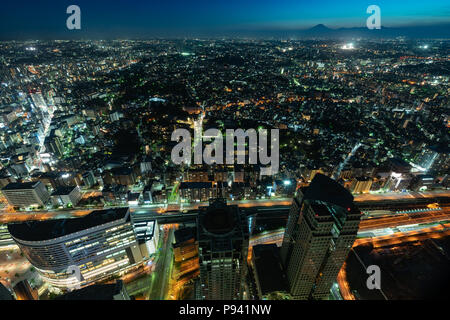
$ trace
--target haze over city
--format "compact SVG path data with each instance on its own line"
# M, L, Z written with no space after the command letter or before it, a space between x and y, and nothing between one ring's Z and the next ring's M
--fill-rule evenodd
M275 1L267 0L259 1L253 0L209 1L203 0L189 1L175 0L163 1L145 0L118 1L100 0L94 1L80 0L76 2L65 0L56 2L51 0L35 1L21 0L15 1L7 0L2 2L2 12L6 13L0 22L0 39L65 39L70 38L93 39L110 39L115 38L128 39L171 36L169 37L254 36L256 31L258 36L269 37L276 31L307 29L319 24L323 24L332 29L343 28L358 28L365 27L368 15L365 10L375 2L353 0L347 1L323 1L287 0ZM440 29L449 29L450 6L445 0L419 1L380 1L376 3L382 10L382 26L389 28L431 26ZM65 29L66 9L71 4L77 4L82 10L83 27L79 31L70 33Z

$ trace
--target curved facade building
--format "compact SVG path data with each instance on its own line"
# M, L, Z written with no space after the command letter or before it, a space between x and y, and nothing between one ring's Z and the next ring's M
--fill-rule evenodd
M13 239L21 249L26 257L48 283L61 288L70 288L87 285L107 277L124 273L138 267L145 258L141 251L141 246L136 239L128 208L113 209L94 211L82 218L52 220L48 221L34 221L8 225L8 229Z

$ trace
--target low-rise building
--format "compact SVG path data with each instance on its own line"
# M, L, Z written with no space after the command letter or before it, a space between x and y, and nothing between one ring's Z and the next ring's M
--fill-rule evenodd
M2 189L2 192L10 205L18 207L39 206L43 206L49 200L50 196L46 188L40 181L36 182L16 183L11 183Z
M53 205L58 206L76 206L81 199L82 195L78 186L68 186L66 187L60 187L55 191L51 194L51 198Z

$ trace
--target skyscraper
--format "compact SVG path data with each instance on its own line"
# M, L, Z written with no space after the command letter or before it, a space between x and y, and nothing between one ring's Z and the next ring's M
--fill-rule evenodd
M339 271L342 266L357 235L361 213L355 206L353 202L353 196L345 189L335 181L321 174L316 174L309 187L299 190L297 195L294 199L290 212L281 250L281 257L286 270L290 294L296 299L322 299L327 297Z
M247 257L248 253L249 237L247 221L245 214L239 210L238 206L227 206L224 199L217 199L210 202L210 206L200 208L197 225L199 251L201 299L212 300L223 300L242 299L243 295L245 278L247 271Z

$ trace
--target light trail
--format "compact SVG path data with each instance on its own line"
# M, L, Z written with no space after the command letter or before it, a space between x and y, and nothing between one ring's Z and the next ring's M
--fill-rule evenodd
M333 179L336 180L338 179L340 174L342 170L347 164L349 160L353 157L356 152L362 145L359 141L352 149L345 159L344 160L339 166L337 171L336 172L333 176Z

